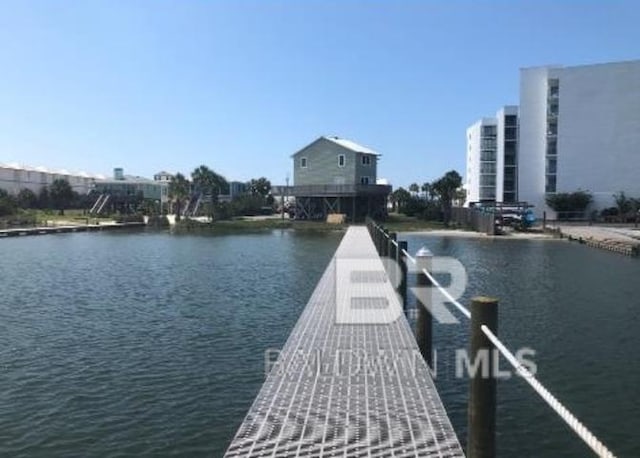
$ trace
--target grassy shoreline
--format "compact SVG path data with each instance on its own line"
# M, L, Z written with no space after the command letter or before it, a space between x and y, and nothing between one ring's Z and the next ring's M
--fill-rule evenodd
M202 232L217 233L244 232L253 232L279 229L284 230L292 229L306 231L345 231L348 226L337 224L329 224L325 222L281 220L282 219L274 219L250 220L227 220L217 221L213 223L204 223L191 220L182 220L172 227L172 231L176 233Z
M345 231L350 224L330 224L323 221L296 221L288 219L282 220L278 218L267 218L265 219L244 219L224 220L208 223L191 220L182 220L172 227L172 231L179 233L184 233L202 231L217 233L240 232L247 232L280 229L288 229L304 231ZM415 218L393 215L382 225L393 232L420 232L447 229L442 223L420 220Z

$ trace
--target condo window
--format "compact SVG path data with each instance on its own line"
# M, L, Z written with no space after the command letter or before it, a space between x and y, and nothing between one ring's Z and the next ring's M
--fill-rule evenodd
M496 151L494 150L490 150L488 151L481 151L480 157L481 161L496 161Z
M504 196L503 199L504 202L515 202L516 200L516 196L515 192L504 192L503 195Z
M479 192L481 201L482 200L491 199L495 199L496 195L495 188L493 187L480 187Z
M300 167L303 168L307 168L307 159L306 157L302 157L300 160Z
M497 142L495 138L483 138L481 141L481 149L495 149L497 146Z
M360 183L364 185L368 185L369 183L369 177L367 176L362 176L360 180Z
M362 165L369 166L371 163L371 157L367 155L363 155L362 158Z
M546 181L545 192L550 193L556 192L556 176L554 175L547 175L546 177Z
M488 186L492 187L496 185L496 176L494 175L481 175L480 178L480 186Z
M345 155L342 154L338 156L338 163L339 167L344 167L345 165Z
M497 135L497 127L495 126L483 126L482 129L482 136L485 137L493 137Z
M514 153L511 154L507 154L505 151L504 162L505 166L512 166L516 165L516 157Z
M505 140L508 141L510 140L513 141L517 140L517 128L515 127L505 127Z
M507 183L514 184L516 179L516 168L514 167L505 167L504 172L504 183L507 184Z
M496 163L494 162L482 162L480 165L480 173L485 174L495 174L496 172Z

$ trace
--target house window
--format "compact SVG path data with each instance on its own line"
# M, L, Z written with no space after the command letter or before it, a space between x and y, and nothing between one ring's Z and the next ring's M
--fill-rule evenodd
M307 159L306 157L302 157L300 160L300 167L303 168L307 168Z
M338 156L338 163L339 167L344 167L345 165L345 155L342 154Z
M363 155L362 158L362 165L369 166L371 162L371 157L367 155Z
M360 183L364 185L368 185L369 183L369 177L367 176L362 176L360 180Z

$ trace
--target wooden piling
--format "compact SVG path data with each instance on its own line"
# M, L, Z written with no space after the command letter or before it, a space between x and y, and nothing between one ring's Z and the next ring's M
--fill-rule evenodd
M493 345L481 329L482 324L486 326L497 335L498 315L498 299L486 297L474 297L471 303L471 320L470 353L469 357L472 364L478 360L482 362L476 369L475 374L471 374L469 393L468 420L468 433L467 454L468 458L485 458L494 457L496 452L495 443L496 417L496 382L495 373L498 368L493 365Z
M397 233L393 232L389 232L388 245L388 256L391 260L396 258L396 254L395 253L397 249L396 245L397 239Z
M381 256L386 257L388 256L389 233L388 229L383 229L382 248L382 252Z
M416 340L420 351L424 359L431 368L432 366L432 316L430 311L432 304L431 298L432 294L431 283L427 276L424 274L423 269L431 273L433 254L428 250L422 247L416 255L416 265L418 269L417 280L417 284L419 292L419 298L417 303L416 332Z
M396 247L397 239L397 233L393 232L390 232L388 242L388 258L393 261L396 261L397 245ZM390 269L389 274L391 282L394 287L398 284L398 271L396 263L389 263Z
M408 250L408 241L399 241L398 243L397 258L396 258L399 265L400 266L401 276L399 283L399 291L402 298L402 303L403 309L406 315L407 307L407 274L408 270L407 265L407 261L403 252Z

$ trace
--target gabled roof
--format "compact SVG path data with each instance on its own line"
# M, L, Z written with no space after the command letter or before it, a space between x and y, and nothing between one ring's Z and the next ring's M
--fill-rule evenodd
M303 151L319 141L324 140L329 141L349 150L359 153L369 154L373 155L380 156L380 154L373 150L367 147L361 145L353 141L335 136L322 136L317 139L308 145L302 148L292 155L292 157Z

